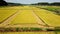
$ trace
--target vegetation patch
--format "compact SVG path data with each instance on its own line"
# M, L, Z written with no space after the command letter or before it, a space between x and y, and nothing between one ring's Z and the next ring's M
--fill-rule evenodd
M22 28L15 27L17 28L0 28L0 32L18 32L29 31L42 31L42 28L32 28L34 27L30 28L26 27Z
M41 28L37 28L29 27L31 28L26 27L22 28L16 27L14 28L0 28L0 32L30 32L35 31L33 32L38 31L60 31L60 28L50 29L52 28L45 28L47 29Z

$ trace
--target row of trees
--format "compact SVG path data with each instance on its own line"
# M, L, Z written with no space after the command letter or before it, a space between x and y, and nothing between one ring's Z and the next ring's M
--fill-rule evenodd
M43 29L39 28L25 28L27 27L23 28L17 28L19 27L15 28L0 28L0 32L13 32L22 31L20 32L25 31L41 31Z
M0 28L0 32L18 32L29 31L54 31L54 29L49 29L45 28L47 29L41 28L26 28L28 27L21 28L18 27L14 28Z
M22 4L18 3L9 3L8 1L8 5L11 6L22 6Z
M17 27L15 28L0 28L0 32L18 32L29 31L60 31L60 27L50 28L35 28L31 27L31 28L26 27L22 28Z
M60 6L60 2L49 3L47 2L43 2L39 3L31 4L32 5L53 5Z

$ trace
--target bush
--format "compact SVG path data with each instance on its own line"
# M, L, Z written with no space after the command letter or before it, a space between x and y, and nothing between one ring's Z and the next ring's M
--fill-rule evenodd
M20 28L24 31L28 31L30 29L26 27L24 28Z
M17 28L0 28L0 31L5 32L15 32L18 31L16 32L21 31L42 31L42 29L40 28L29 28L27 27L21 28L15 27Z
M30 28L30 30L35 31L39 31L43 29L39 28Z
M60 27L55 27L55 31L60 31Z
M19 31L19 28L16 28L16 31Z
M48 31L54 31L54 29L45 29Z

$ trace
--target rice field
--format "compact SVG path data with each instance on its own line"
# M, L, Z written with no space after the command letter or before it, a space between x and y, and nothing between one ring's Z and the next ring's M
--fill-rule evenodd
M0 23L4 22L6 20L17 12L18 12L20 8L19 9L20 5L19 7L13 6L15 7L0 7Z
M35 6L38 8L44 9L54 13L54 14L59 15L60 15L60 6Z
M33 10L35 14L39 16L37 17L39 17L47 24L51 26L55 26L53 27L58 26L60 26L60 16L57 15L52 13L51 11L46 10L34 7L27 6L21 7L19 9L19 5L18 7L9 7L5 8L7 7L3 8L0 8L0 18L1 16L0 21L1 22L16 12L19 12L15 17L10 20L12 21L9 21L9 24L24 24L22 23L27 24L25 23L34 24L35 23L36 25L37 21L37 20L33 14L32 12ZM8 9L7 10L7 8L8 8ZM13 8L14 8L14 9L13 10ZM53 22L53 20L54 20L54 21Z
M2 23L2 25L4 25L5 26L6 27L6 26L9 26L9 27L12 26L12 27L17 27L15 25L22 27L22 26L24 27L27 26L30 27L33 26L33 27L40 27L40 24L42 24L43 25L43 23L45 23L48 24L49 26L57 27L60 26L60 16L55 14L53 12L46 10L45 9L37 8L36 7L24 6L23 8L22 6L15 6L15 7L5 7L4 9L3 7L0 7L0 23ZM9 34L56 34L56 32L0 32L0 34L8 34L9 33ZM57 32L58 34L60 34L60 32ZM7 19L9 22L6 21ZM15 15L14 17L13 15ZM9 18L10 20L8 20ZM4 22L5 20L6 22ZM36 18L37 15L37 18ZM43 21L45 21L43 22ZM6 24L4 25L4 24ZM17 13L17 14L16 13ZM16 14L16 15L15 14ZM35 16L34 16L35 15ZM12 17L11 16L12 16ZM11 17L11 18L10 17ZM6 25L6 26L5 26ZM21 25L21 26L20 25Z
M14 17L14 19L12 19L12 21L10 21L11 23L10 24L24 24L24 23L31 23L32 24L32 23L36 23L36 20L32 13L31 10L20 10L21 12L18 15ZM13 23L12 22L13 22Z
M35 13L46 23L51 26L58 27L56 26L60 26L60 16L57 15L52 13L53 12L46 10L42 9L39 9L35 10Z

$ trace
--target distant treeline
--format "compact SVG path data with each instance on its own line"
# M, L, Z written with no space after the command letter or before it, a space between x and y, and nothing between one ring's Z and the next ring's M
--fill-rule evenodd
M5 0L0 0L0 6L18 6L23 4L18 3L14 3L3 1Z
M31 4L32 5L49 5L60 6L60 2L49 3L47 2L43 2L39 3Z
M0 6L7 6L8 5L6 1L2 0L0 0Z
M7 2L8 4L8 6L19 6L23 4L17 3L11 3Z

